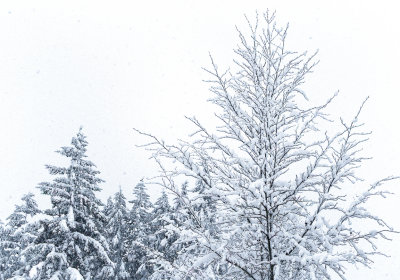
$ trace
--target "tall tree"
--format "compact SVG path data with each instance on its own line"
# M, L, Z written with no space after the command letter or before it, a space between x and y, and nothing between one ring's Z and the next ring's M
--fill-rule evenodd
M112 196L110 196L109 198L108 196L107 202L103 209L103 214L106 218L106 220L108 216L109 217L114 210L115 204L114 206L114 201Z
M59 167L50 165L46 166L50 174L56 176L53 181L40 183L39 188L43 194L48 195L51 200L52 208L45 211L49 218L41 220L42 230L35 243L25 250L26 254L35 256L29 265L29 274L34 279L69 279L73 276L88 279L110 279L113 274L113 264L108 255L108 245L106 240L102 235L105 219L100 210L102 203L94 194L102 189L98 185L104 181L97 176L100 172L95 169L94 163L87 159L86 151L88 143L85 136L80 129L76 136L72 138L71 146L63 147L56 152L69 159L70 163L67 167Z
M126 205L126 199L120 187L119 191L115 193L113 201L109 201L107 204L106 214L107 222L106 229L108 242L110 245L111 258L115 264L115 270L114 279L117 280L130 279L130 275L126 270L127 257L128 249L127 245L128 237L128 211Z
M128 201L133 205L129 213L129 232L128 245L129 247L127 269L128 273L135 279L147 279L151 273L151 266L147 248L149 247L149 238L151 231L150 225L152 204L145 185L142 180L135 186L133 191L134 197L133 201Z
M163 190L161 195L154 204L151 217L151 225L150 247L152 250L150 253L153 259L153 273L152 275L153 279L170 279L168 273L164 268L164 264L173 263L177 255L177 250L180 248L175 243L179 236L176 230L173 210L169 203L168 194Z
M218 108L217 118L221 124L213 131L208 130L195 118L189 118L196 128L193 139L170 145L150 134L140 132L152 139L146 147L151 150L161 167L162 184L172 192L179 196L175 181L185 175L202 182L202 198L209 197L216 210L213 219L203 219L204 212L198 210L195 196L187 199L186 207L192 216L194 224L185 226L181 241L197 247L195 255L190 256L191 251L182 252L179 257L180 269L174 272L177 278L189 275L196 279L330 279L333 272L345 280L345 264L371 265L371 255L379 254L374 243L375 238L383 238L393 230L378 217L368 211L364 204L371 198L386 194L380 188L381 184L394 178L386 178L368 186L353 200L348 200L346 195L353 184L362 182L355 172L365 158L360 153L362 144L368 139L359 120L361 108L349 122L341 121L342 128L336 133L326 133L323 123L328 116L323 111L332 99L319 106L308 106L306 95L302 88L306 75L311 72L316 64L313 56L286 50L287 27L281 28L275 23L275 15L267 13L261 18L266 26L260 27L258 18L254 25L249 23L249 37L239 31L240 45L235 51L237 57L235 61L236 72L221 72L212 59L211 79L213 96L211 100ZM366 229L357 226L356 220L376 222L376 226ZM225 266L223 278L214 274L214 267ZM180 166L169 171L164 160L171 160Z

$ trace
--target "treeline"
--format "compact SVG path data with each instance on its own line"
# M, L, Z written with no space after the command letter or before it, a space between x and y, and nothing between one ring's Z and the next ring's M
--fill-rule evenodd
M180 222L186 219L182 214L182 202L177 198L170 204L167 194L163 191L160 197L152 204L143 182L139 182L133 189L134 200L128 202L121 189L104 204L96 196L101 189L100 185L104 181L98 177L100 172L96 170L95 164L86 158L86 150L88 143L81 130L72 140L71 146L63 147L57 152L71 161L68 167L46 166L50 174L54 176L54 181L40 183L39 188L42 194L49 197L51 201L51 209L39 209L32 193L24 195L20 204L15 206L15 210L0 227L0 279L149 279L154 274L161 279L168 279L163 269L165 263L173 263L180 246L177 242L179 235L177 228ZM182 188L185 193L188 184L183 184ZM193 192L201 192L201 188L197 187Z

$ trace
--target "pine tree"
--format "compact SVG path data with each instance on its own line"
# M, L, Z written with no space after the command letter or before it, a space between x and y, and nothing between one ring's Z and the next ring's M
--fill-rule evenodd
M23 264L20 255L27 246L35 240L38 234L37 230L38 230L37 224L31 222L32 217L33 217L41 212L38 208L38 206L34 198L34 194L28 193L21 198L23 204L15 206L14 212L8 217L6 226L3 230L3 237L0 244L2 254L1 264L2 262L0 273L6 279L12 276Z
M108 243L110 244L110 256L112 260L115 264L115 273L114 279L117 280L130 279L130 275L126 270L127 257L128 247L127 249L128 233L128 211L126 205L126 199L122 192L121 186L119 192L115 193L114 200L108 200L107 206L105 210L105 214L107 219L107 223L106 227Z
M103 214L106 218L108 220L107 216L108 217L109 217L113 211L115 205L114 204L113 198L111 195L109 198L108 196L107 202L103 209Z
M195 259L198 254L197 249L198 248L192 240L188 241L185 237L188 232L187 228L196 228L197 224L197 220L196 211L200 211L205 208L204 201L200 198L202 191L198 183L193 190L189 189L189 182L185 181L179 188L175 190L175 195L173 199L173 207L169 206L168 199L165 190L155 204L153 212L154 214L152 223L154 235L154 244L156 253L153 252L153 256L158 261L151 279L184 279L186 280L193 279L193 273L188 273L184 270L183 274L178 273L180 266ZM193 197L197 197L196 202L191 206L189 196ZM184 261L177 256L184 255L189 258Z
M195 184L195 188L191 191L193 195L192 204L195 211L201 219L202 224L207 224L207 227L212 235L215 230L216 230L213 226L216 220L216 212L217 210L215 197L209 193L209 187L201 180L197 180Z
M174 202L173 205L174 210L178 210L184 208L185 206L185 201L189 200L188 199L188 181L185 181L181 186L180 190L178 190L177 195L174 196L173 201Z
M76 136L72 138L71 146L63 147L57 152L71 161L68 167L46 166L50 174L56 176L53 181L40 183L39 188L43 194L49 196L51 200L52 208L45 211L49 218L43 219L41 223L41 232L35 243L26 250L25 254L35 256L30 260L28 273L34 275L33 279L67 279L73 275L90 279L110 279L113 274L113 264L108 255L108 244L102 233L105 219L100 210L102 203L94 194L102 189L98 185L104 181L97 177L100 172L95 169L95 165L90 161L86 159L86 148L88 143L80 128Z
M5 271L7 266L6 262L7 258L6 247L5 241L6 243L6 231L4 225L4 224L0 218L0 280L4 280L5 278Z
M169 203L168 197L164 189L161 195L156 201L152 212L151 229L151 248L154 249L150 253L154 259L153 271L152 277L155 279L170 279L168 273L164 270L163 264L173 263L177 255L177 249L179 248L175 242L179 237L174 224L175 222L173 218L173 210Z
M127 269L128 273L135 279L147 279L152 272L147 249L149 246L149 236L151 232L150 226L151 214L150 214L152 206L145 184L141 180L135 187L133 191L134 197L133 201L128 201L133 205L129 213L129 234L128 245L129 247Z

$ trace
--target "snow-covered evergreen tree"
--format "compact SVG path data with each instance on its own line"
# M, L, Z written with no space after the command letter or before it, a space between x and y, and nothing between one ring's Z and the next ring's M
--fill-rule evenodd
M41 212L38 208L38 206L34 198L34 194L28 193L21 198L23 204L15 206L14 212L8 217L6 226L3 230L3 237L0 242L1 258L0 274L6 279L12 276L14 272L20 269L23 263L20 257L21 254L26 247L35 240L38 234L38 227L30 221L33 217Z
M126 269L133 279L147 279L151 273L152 266L149 261L150 259L147 248L149 248L149 237L151 233L150 220L151 222L151 212L152 204L147 193L147 189L142 180L135 187L133 191L134 199L131 201L132 207L129 213L129 231L128 244L129 248L128 255L128 260Z
M6 265L5 261L6 257L4 245L3 241L4 242L6 238L5 227L4 229L4 224L0 218L0 280L4 280L4 278L3 274L5 270Z
M168 197L165 191L163 190L161 195L156 201L152 210L151 217L151 230L154 235L155 240L152 240L152 245L159 251L163 251L166 245L166 241L168 238L168 233L166 230L166 226L170 223L171 215L171 207L168 200Z
M8 253L7 249L8 247L7 241L8 237L8 232L6 231L4 223L0 220L0 280L4 280L7 267Z
M113 197L109 196L111 197L108 197L107 202L103 209L103 214L106 218L108 221L108 218L113 211L115 205L114 204Z
M208 130L195 118L189 118L196 128L192 139L171 145L150 134L139 132L151 138L150 143L144 146L152 151L161 168L161 183L185 203L185 213L189 214L191 223L183 223L179 242L189 244L186 250L181 250L178 258L171 268L172 279L251 279L255 280L304 279L330 279L333 273L346 280L345 264L371 265L373 254L379 254L373 241L393 231L386 223L366 209L365 204L370 198L386 195L379 185L394 178L387 178L365 187L354 199L346 199L347 192L356 183L363 184L355 172L365 158L360 155L362 143L368 139L359 121L360 109L349 122L341 121L342 129L335 133L327 133L322 124L327 118L324 110L332 99L319 106L309 106L302 85L307 74L311 72L316 64L314 56L286 50L287 28L279 28L273 15L266 13L261 17L266 26L260 28L258 18L255 25L249 23L250 29L248 38L239 31L240 43L235 61L236 73L231 71L221 72L212 60L211 80L212 102L219 107L217 117L221 124L213 131ZM183 200L175 182L181 180L184 175L202 183L198 193ZM377 225L370 228L357 227L356 219ZM171 161L179 166L169 170L163 160ZM216 211L204 211L207 204L212 205ZM218 274L221 266L223 275Z
M102 233L105 219L100 210L102 203L96 196L96 192L100 191L99 184L104 181L97 176L100 172L95 169L95 164L86 158L86 149L88 144L81 128L76 136L72 138L71 146L63 147L57 152L71 161L68 167L46 166L50 174L56 176L52 182L44 182L39 185L41 192L50 197L52 205L51 209L46 210L47 218L41 220L41 230L37 240L24 251L25 257L31 259L26 265L24 274L32 279L69 279L73 276L84 279L109 279L113 277L113 264L108 255L108 244Z
M179 235L176 228L174 217L173 208L170 206L168 197L165 191L163 190L161 195L154 204L154 207L152 212L151 227L151 233L150 246L153 251L149 251L153 258L153 273L152 275L153 279L170 279L168 271L166 271L163 265L166 264L173 263L176 258L179 247L175 242L177 240Z
M192 204L195 211L201 219L202 224L208 224L207 227L212 235L215 229L213 226L215 222L217 212L216 214L217 208L216 206L217 198L208 193L208 186L201 180L196 180L195 187L192 191L193 196L192 200Z
M115 264L115 271L113 279L118 280L130 279L130 275L126 270L127 256L128 250L127 246L128 236L129 233L128 228L128 212L126 204L126 199L122 192L121 187L119 192L115 193L113 201L109 200L105 209L105 213L107 220L106 228L107 234L108 243L110 244L110 256L112 260Z
M131 210L135 213L143 218L142 220L147 220L151 209L153 206L150 200L150 198L147 192L147 188L144 183L142 179L134 188L133 192L134 198L134 199L128 202L135 208Z
M177 191L177 195L174 196L173 201L173 206L174 210L179 210L185 207L185 202L188 198L188 181L185 181Z

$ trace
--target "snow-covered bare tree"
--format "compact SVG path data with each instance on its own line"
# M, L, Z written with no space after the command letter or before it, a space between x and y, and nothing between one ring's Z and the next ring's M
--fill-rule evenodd
M381 254L374 243L377 238L387 238L387 234L394 231L382 219L369 212L365 204L370 198L384 196L387 192L381 189L382 183L395 178L389 177L367 186L355 173L365 159L362 155L362 146L368 137L359 120L362 104L350 121L340 120L341 127L337 132L326 131L327 116L324 110L334 98L329 98L326 103L317 106L309 105L306 95L302 88L306 76L313 70L316 63L314 54L292 52L286 49L287 27L280 28L275 21L275 15L267 12L257 19L254 25L249 22L249 36L239 31L240 44L235 51L234 67L227 71L221 71L211 58L212 69L207 71L211 76L212 101L218 108L216 117L220 124L213 130L206 129L195 117L188 118L196 128L190 139L173 144L169 144L151 134L138 131L151 139L144 146L152 152L160 167L160 183L177 196L181 196L178 186L183 176L192 178L192 184L201 182L201 190L198 195L186 197L179 200L193 222L182 224L179 243L191 245L187 250L181 250L171 275L177 279L240 279L268 280L289 279L329 279L335 274L346 280L345 269L346 264L358 264L369 266L373 255ZM212 203L212 218L204 216L206 212L199 205L199 195L203 198L202 206ZM355 185L361 189L353 200L345 195L354 190ZM369 222L370 228L360 227L357 221ZM169 169L171 165L168 161L175 162L175 168ZM223 266L223 276L217 271Z

